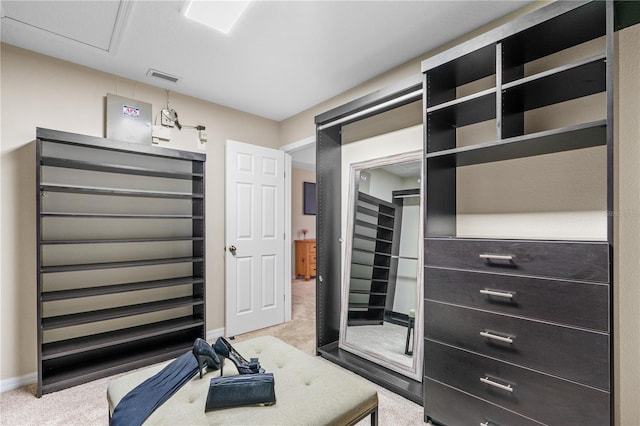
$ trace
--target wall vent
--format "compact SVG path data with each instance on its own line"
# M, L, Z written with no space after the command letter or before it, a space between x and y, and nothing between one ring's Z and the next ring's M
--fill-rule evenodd
M147 75L153 77L176 83L180 80L180 78L157 70L152 69L148 69Z

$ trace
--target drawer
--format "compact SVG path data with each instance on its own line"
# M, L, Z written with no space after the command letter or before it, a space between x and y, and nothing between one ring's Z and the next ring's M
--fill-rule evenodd
M426 267L425 272L425 298L433 300L496 312L515 315L608 332L609 328L609 285L508 275Z
M425 265L460 269L567 279L572 280L609 283L609 251L607 243L500 240L458 239L449 238L427 238L425 242Z
M540 423L506 410L500 407L481 400L458 390L431 380L424 379L425 409L426 416L438 423L450 426L477 426L481 425L494 426L540 426Z
M308 249L310 254L315 254L316 252L316 244L314 243L308 245Z
M425 375L430 379L452 386L479 398L530 418L551 425L607 425L610 420L610 393L547 375L434 342L425 339Z
M485 312L433 302L425 301L424 310L425 337L434 340L505 361L534 369L605 390L609 390L609 335L607 334L523 319Z

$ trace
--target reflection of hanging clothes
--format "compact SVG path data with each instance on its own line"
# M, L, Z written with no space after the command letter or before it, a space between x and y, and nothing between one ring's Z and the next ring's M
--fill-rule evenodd
M193 353L189 351L174 360L156 374L143 382L125 395L115 408L110 420L110 426L139 426L160 406L198 373L198 363Z

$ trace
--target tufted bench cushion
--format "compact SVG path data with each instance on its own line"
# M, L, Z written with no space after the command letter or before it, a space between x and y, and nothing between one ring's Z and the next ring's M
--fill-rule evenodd
M277 403L273 406L259 407L241 407L204 412L210 378L219 376L219 371L207 373L202 380L197 375L161 406L146 420L145 425L177 425L181 424L200 425L212 424L219 425L290 425L294 424L317 425L351 425L371 414L371 424L377 424L377 412L378 400L376 388L364 380L342 369L303 352L271 336L264 336L240 342L234 342L233 346L246 358L259 357L262 368L274 374ZM134 372L111 381L107 393L110 415L121 399L133 388L162 369L168 363L163 363ZM237 374L235 367L227 359L223 375Z

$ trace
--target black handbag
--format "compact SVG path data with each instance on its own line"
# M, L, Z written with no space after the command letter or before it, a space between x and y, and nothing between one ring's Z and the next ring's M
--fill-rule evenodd
M274 378L272 373L260 373L256 374L246 374L230 376L216 377L211 379L205 408L205 412L225 408L252 405L272 405L276 403L274 384Z

